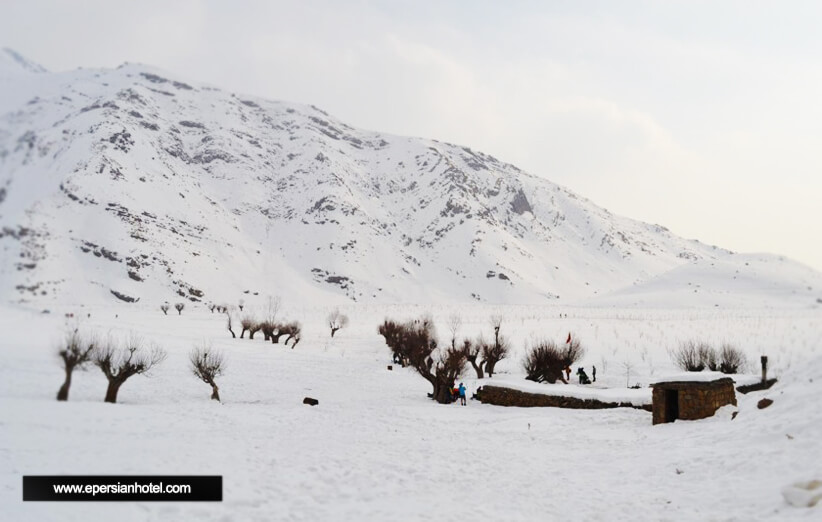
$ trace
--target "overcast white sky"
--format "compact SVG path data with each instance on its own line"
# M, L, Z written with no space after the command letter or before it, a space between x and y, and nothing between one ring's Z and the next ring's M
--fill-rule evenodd
M317 105L352 125L373 130L426 137L472 146L567 187L616 213L669 227L675 233L742 252L779 252L822 271L822 2L690 1L684 2L432 1L382 2L334 1L65 1L3 1L0 5L0 46L7 46L52 70L118 65L125 61L149 63L191 80L207 82L237 92Z

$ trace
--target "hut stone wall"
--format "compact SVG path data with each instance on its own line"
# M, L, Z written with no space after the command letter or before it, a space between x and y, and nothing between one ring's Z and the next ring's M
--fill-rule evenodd
M685 420L695 420L713 416L720 407L730 404L737 405L733 380L729 378L723 378L715 381L705 382L661 382L653 385L653 424L657 424L672 421L671 416L668 410L670 403L667 398L669 393L673 391L677 393L677 406L678 412L675 418Z

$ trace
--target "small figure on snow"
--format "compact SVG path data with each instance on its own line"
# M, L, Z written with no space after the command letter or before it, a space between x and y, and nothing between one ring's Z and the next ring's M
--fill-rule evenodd
M596 368L594 365L592 368L592 382L596 382Z
M460 383L458 391L461 405L465 406L466 404L466 389L463 383Z
M585 371L583 367L579 367L577 371L577 375L579 376L579 384L584 384L582 385L591 384L591 382Z

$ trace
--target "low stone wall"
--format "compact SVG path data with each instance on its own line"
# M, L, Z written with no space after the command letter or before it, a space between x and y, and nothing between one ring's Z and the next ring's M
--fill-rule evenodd
M678 400L678 414L675 419L690 420L696 420L713 416L720 407L730 404L737 405L733 380L729 378L723 378L715 381L705 382L666 382L653 384L653 424L664 423L669 416L667 411L666 398L666 391L676 391Z
M501 406L530 407L552 407L576 409L607 409L621 407L629 407L651 411L651 405L638 406L625 402L618 403L614 402L605 402L593 399L582 399L557 395L530 393L494 385L484 385L477 393L477 398L483 403Z
M759 391L766 390L772 387L778 380L774 378L754 384L737 386L736 390L741 393L746 394L755 391Z

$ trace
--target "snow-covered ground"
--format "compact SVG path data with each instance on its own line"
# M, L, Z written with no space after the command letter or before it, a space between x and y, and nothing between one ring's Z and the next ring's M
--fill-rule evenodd
M524 348L531 339L547 336L561 342L571 330L589 350L581 366L597 365L597 385L622 390L676 371L665 351L688 338L735 342L752 359L769 354L773 375L781 379L771 390L738 396L739 408L723 407L713 419L652 426L649 412L627 408L591 411L544 408L502 408L469 401L468 407L439 405L425 397L430 385L407 369L386 370L391 355L375 328L385 316L407 318L428 310L439 322L440 339L448 340L444 322L455 308L363 305L344 307L352 322L331 340L322 322L328 309L303 307L282 310L284 316L303 321L305 334L295 350L257 340L231 340L221 317L193 304L180 316L141 304L73 310L85 331L122 336L134 331L164 347L170 355L149 379L138 375L125 382L116 405L102 403L106 380L96 368L75 375L69 403L53 400L63 376L54 351L65 328L64 308L49 313L5 307L0 312L0 520L10 520L427 520L818 520L821 508L795 508L786 503L779 491L791 483L822 478L822 338L822 315L819 310L659 310L535 307L460 307L464 323L459 336L491 335L488 315L503 313L502 333L510 336L514 350L491 381L517 381ZM25 474L223 474L225 501L218 503L22 503L21 476ZM219 381L223 404L209 400L210 388L192 376L186 364L189 349L205 340L224 350L229 368ZM774 405L760 411L755 404L763 397L774 399ZM472 393L477 385L468 367L464 379ZM317 408L301 404L305 395L319 399Z

